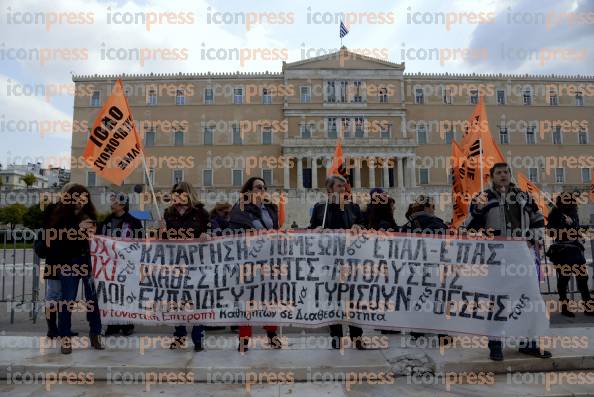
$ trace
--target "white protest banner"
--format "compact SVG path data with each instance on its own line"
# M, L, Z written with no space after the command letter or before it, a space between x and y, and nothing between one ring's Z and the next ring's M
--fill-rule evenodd
M545 306L539 290L534 261L525 241L460 239L365 232L354 234L347 231L318 232L291 231L245 236L218 237L208 241L188 240L184 241L124 240L96 236L91 242L93 271L101 315L105 323L237 325L289 325L312 327L341 323L385 329L408 329L492 336L533 336L545 334L549 326Z

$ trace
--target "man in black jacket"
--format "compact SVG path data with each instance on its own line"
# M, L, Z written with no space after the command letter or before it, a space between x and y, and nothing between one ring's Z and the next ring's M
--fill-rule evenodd
M311 217L310 224L310 229L352 229L359 230L364 223L364 219L361 211L358 205L345 199L346 181L342 176L329 176L326 181L326 186L329 199L325 202L318 203L314 206ZM343 336L342 324L330 325L330 335L332 339L332 347L339 350ZM366 349L361 338L363 333L361 328L354 326L349 326L349 331L351 339L354 343L356 348L361 350Z
M113 237L122 238L142 238L143 232L143 227L141 221L134 217L129 212L129 197L124 193L114 193L111 197L111 214L107 216L103 222L98 226L97 234ZM107 326L105 336L115 335L121 332L125 337L133 334L134 324L126 324L118 325L112 324Z

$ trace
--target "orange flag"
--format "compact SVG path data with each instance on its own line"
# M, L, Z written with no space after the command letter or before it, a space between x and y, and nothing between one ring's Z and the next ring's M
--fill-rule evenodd
M348 175L343 157L342 142L340 138L338 138L336 144L335 152L331 167L329 169L327 174L328 176L335 175L339 175L345 178L347 182L346 185L346 191L351 193L351 188L349 180Z
M549 210L546 200L540 189L532 182L522 173L518 171L517 176L518 187L523 191L529 193L536 202L540 210L546 219L548 218Z
M280 229L284 226L286 219L286 212L285 203L286 197L284 193L281 193L279 198L278 211L278 224Z
M491 135L488 123L483 97L481 96L469 121L464 135L462 141L462 148L465 158L460 168L460 173L465 192L471 195L478 193L481 189L481 152L482 154L482 165L483 185L486 186L488 182L490 168L496 163L505 162L505 158Z
M468 203L465 199L465 192L460 173L461 162L465 159L463 151L455 141L452 141L452 153L451 158L453 183L452 184L452 201L453 205L452 216L452 228L457 229L464 222L468 215L469 208L468 207Z
M143 152L142 145L125 96L121 80L117 80L111 95L103 106L96 119L90 133L86 148L83 155L84 160L102 177L114 184L121 185L125 178L129 176L140 163Z

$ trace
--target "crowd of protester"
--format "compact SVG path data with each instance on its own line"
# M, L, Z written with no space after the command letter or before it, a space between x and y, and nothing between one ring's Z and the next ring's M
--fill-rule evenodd
M546 231L555 240L546 253L557 269L557 285L563 316L576 316L567 306L567 288L571 275L575 276L583 301L593 304L588 288L588 277L576 201L572 192L562 192L558 197L547 224L534 199L526 192L521 191L513 182L510 168L504 163L497 163L490 171L492 185L473 198L464 230L482 231L494 236L527 238L529 246L538 248ZM264 178L252 177L247 180L241 189L238 203L217 203L209 213L196 197L193 186L186 182L178 182L171 190L171 200L159 225L159 238L194 238L203 239L231 232L274 230L279 229L278 206L270 200ZM68 354L72 352L70 338L77 335L71 329L71 311L67 308L76 300L79 282L83 283L91 348L100 350L105 348L101 339L102 327L95 288L89 268L91 263L88 239L61 238L51 241L43 239L35 243L35 251L45 262L47 337L60 337L61 353ZM435 214L435 203L431 197L420 195L407 207L405 224L398 226L395 219L395 200L380 188L373 188L369 194L370 199L364 212L356 202L345 200L348 193L348 181L340 175L327 177L326 186L327 199L312 206L309 228L314 230L331 229L369 230L418 234L446 234L451 228ZM60 201L47 207L43 216L43 229L70 230L89 236L95 234L123 238L143 238L146 232L140 221L130 214L128 195L116 191L111 198L111 213L100 223L88 190L82 185L70 183L62 191L71 197L86 197L86 200ZM519 348L520 352L543 358L551 357L550 353L539 348L537 341L531 340ZM176 349L185 346L188 331L185 326L176 326L170 349ZM203 351L204 325L193 325L190 336L196 351ZM131 335L135 328L129 324L110 324L103 335ZM239 351L246 351L252 334L251 326L238 326ZM363 350L368 348L362 340L363 330L359 327L351 325L348 332L354 347ZM343 338L343 325L337 324L329 326L333 349L340 349ZM490 359L498 361L504 360L501 340L489 340ZM264 327L271 348L282 348L274 323ZM419 332L411 332L413 338L425 335ZM298 228L294 220L290 228ZM586 315L594 315L593 311L586 311Z

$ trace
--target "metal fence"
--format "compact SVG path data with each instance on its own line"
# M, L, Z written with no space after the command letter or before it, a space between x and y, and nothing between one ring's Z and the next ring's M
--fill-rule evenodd
M41 266L42 262L34 253L32 246L34 240L35 232L29 229L5 230L0 229L0 272L0 303L6 304L10 311L10 319L11 325L15 320L15 311L28 312L28 318L35 324L38 312L44 308L45 284L41 276ZM594 292L594 264L593 260L594 240L589 240L586 245L586 256L588 263L589 285L590 292ZM556 274L547 274L541 286L541 293L546 296L557 294ZM575 279L572 277L567 292L573 300L577 291ZM550 265L544 253L545 246L540 254L544 265ZM24 238L19 242L9 237L16 235ZM82 282L79 288L79 297L82 297Z

